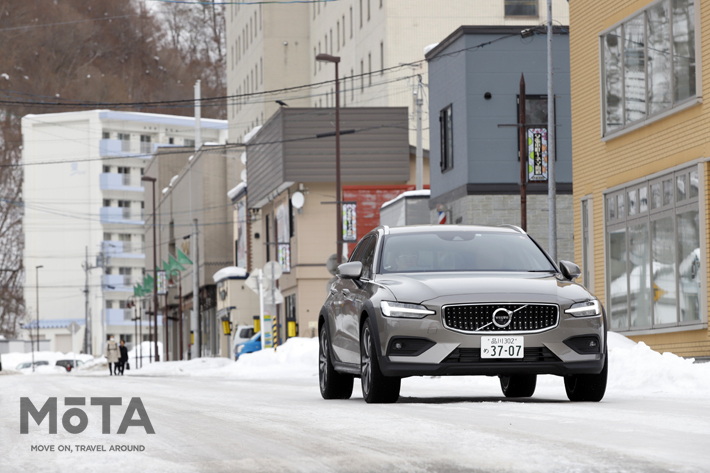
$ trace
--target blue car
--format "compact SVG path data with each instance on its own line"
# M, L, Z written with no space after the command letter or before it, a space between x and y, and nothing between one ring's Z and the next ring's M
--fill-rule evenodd
M247 341L243 343L237 345L235 349L235 361L238 360L239 356L249 353L255 352L261 350L261 333L259 332L253 336Z

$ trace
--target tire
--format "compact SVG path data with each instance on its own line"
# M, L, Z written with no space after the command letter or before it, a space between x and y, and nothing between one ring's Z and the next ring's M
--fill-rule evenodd
M577 402L600 402L604 396L607 384L608 370L608 354L605 354L605 360L603 370L598 374L589 374L569 375L564 377L564 382L567 396L570 401Z
M319 379L320 391L323 399L349 399L352 393L354 381L353 375L338 373L333 366L330 354L330 345L325 324L321 328L319 335Z
M370 318L366 319L361 332L360 350L361 354L361 381L363 396L367 403L393 403L398 401L401 384L401 378L397 377L387 377L382 374L379 365L373 332L374 328Z
M500 376L500 383L503 394L508 398L519 398L530 397L535 393L537 375L512 375L510 376Z

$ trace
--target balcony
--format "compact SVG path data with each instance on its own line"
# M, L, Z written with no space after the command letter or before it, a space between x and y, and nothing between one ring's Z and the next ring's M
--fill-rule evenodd
M140 180L140 176L136 175L115 173L102 173L100 176L100 190L111 190L128 191L143 192L144 190Z
M119 156L130 157L134 157L146 159L150 159L158 146L165 146L159 143L132 141L113 139L101 139L99 145L100 156L105 157L114 157Z
M143 209L134 209L122 207L102 207L100 210L100 222L103 224L121 224L140 225L144 225L143 214Z
M145 256L144 251L143 244L120 241L101 241L101 249L104 255L113 258L121 258L144 259Z
M113 309L105 309L106 323L110 326L128 326L136 324L132 319L135 316L134 309L111 308ZM143 318L142 316L141 324L145 327L149 326L148 316L146 316L144 311L142 311ZM158 315L158 327L162 326L162 316Z
M103 276L103 281L102 286L104 291L111 292L133 292L133 287L134 281L131 275L117 275L109 274Z

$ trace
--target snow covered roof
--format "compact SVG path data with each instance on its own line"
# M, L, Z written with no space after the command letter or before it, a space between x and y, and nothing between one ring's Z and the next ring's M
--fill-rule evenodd
M214 274L213 277L214 282L217 283L226 279L246 279L248 276L246 269L240 267L230 266L221 269Z
M85 319L40 319L39 324L40 329L67 328L72 322L76 322L79 325L85 325ZM35 319L28 323L21 326L22 329L37 329L37 320Z
M428 53L439 45L439 43L434 43L429 45L424 48L424 55L428 54Z
M244 143L248 143L259 131L262 127L261 125L255 127L244 136Z
M239 194L246 190L246 183L247 182L243 181L242 182L227 192L227 196L231 199L229 200L234 200Z
M405 191L393 199L382 204L381 208L384 208L396 202L401 199L406 198L415 197L428 198L430 195L430 189L424 189L420 190Z

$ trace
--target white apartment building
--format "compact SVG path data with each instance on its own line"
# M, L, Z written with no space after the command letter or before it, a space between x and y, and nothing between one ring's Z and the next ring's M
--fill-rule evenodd
M23 220L25 236L24 264L26 275L24 295L29 316L36 319L38 300L40 311L40 338L50 338L52 351L84 350L85 293L86 275L83 265L88 259L88 284L89 352L99 355L103 349L103 342L110 333L126 341L130 350L135 342L133 312L125 307L135 284L143 281L145 253L144 248L145 237L144 216L151 209L144 209L143 169L158 146L195 146L194 118L168 115L100 110L24 116L22 120L24 177L23 194L25 210ZM201 138L203 142L227 142L227 121L201 119ZM54 330L48 330L50 325L42 322L61 319L63 324L75 320L83 329L73 341Z
M441 41L461 25L536 25L547 21L546 0L342 0L335 2L322 2L307 4L230 5L227 12L228 94L248 94L334 80L335 73L333 64L315 61L315 56L320 53L340 56L341 106L402 106L413 107L414 101L413 92L418 81L414 76L421 73L423 83L427 84L427 71L423 48ZM230 141L241 142L245 134L255 126L263 124L279 106L275 101L280 100L292 106L335 107L335 88L333 83L321 86L287 91L275 95L247 97L233 102L229 111ZM566 0L553 0L553 15L556 25L569 25L569 8ZM410 143L415 143L414 116L410 112ZM424 129L429 124L425 87L424 92ZM428 149L428 133L424 133L424 147ZM399 67L414 61L417 65Z

